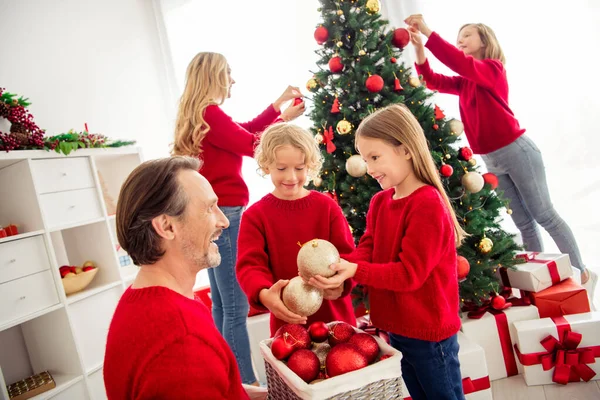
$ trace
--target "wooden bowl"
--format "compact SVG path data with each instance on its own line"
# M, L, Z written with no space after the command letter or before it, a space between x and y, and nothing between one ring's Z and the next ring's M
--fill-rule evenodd
M64 277L62 280L65 292L68 295L81 291L89 285L97 273L99 268L94 268L94 269L83 272L79 274Z

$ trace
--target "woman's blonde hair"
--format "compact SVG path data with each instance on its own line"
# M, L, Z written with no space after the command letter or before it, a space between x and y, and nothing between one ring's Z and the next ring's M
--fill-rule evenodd
M230 81L227 61L222 54L210 52L201 52L194 57L187 68L185 88L180 100L175 130L175 137L171 153L175 155L198 156L202 153L201 143L210 127L204 119L204 111L209 104L222 104L228 95Z
M466 234L458 222L455 212L442 184L439 174L432 157L423 131L419 123L408 108L404 105L394 104L379 110L368 116L360 123L355 136L355 144L360 137L382 140L394 147L402 145L410 152L415 175L419 180L436 188L442 197L451 215L455 228L456 244L458 248Z
M319 175L323 163L323 159L318 144L310 133L306 130L296 125L288 123L277 123L267 128L262 135L258 146L256 147L254 157L259 167L259 170L264 176L268 167L275 162L275 152L283 146L289 145L300 150L305 156L304 162L308 171L308 176L312 179Z
M484 59L494 59L498 60L504 65L506 61L504 54L500 45L493 30L488 26L484 24L480 23L469 23L464 25L460 28L459 33L466 27L472 27L476 28L479 34L480 38L482 42L485 47L484 55Z

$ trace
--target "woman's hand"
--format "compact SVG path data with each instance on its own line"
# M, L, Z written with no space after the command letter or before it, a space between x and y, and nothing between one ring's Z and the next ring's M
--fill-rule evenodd
M408 25L419 31L427 37L429 37L432 32L426 24L422 15L420 14L414 14L406 18L404 22Z
M281 106L286 102L298 97L303 97L298 87L288 86L279 98L274 102L273 101L273 106L278 113L281 110Z
M358 265L354 263L350 263L344 260L339 263L333 264L329 268L336 272L336 274L329 278L324 278L323 276L317 275L309 279L309 283L311 285L324 290L329 289L335 289L342 285L343 286L345 280L355 276Z
M287 308L281 299L281 293L283 289L289 282L289 280L280 280L267 289L262 289L259 295L259 299L260 303L270 310L275 317L288 323L297 324L306 324L307 318L294 313Z
M281 119L286 122L290 121L295 119L304 113L305 109L305 102L303 101L294 106L293 103L284 110L281 115Z
M341 297L342 294L344 289L344 283L343 283L336 288L328 289L324 289L324 291L323 298L327 300L335 300Z

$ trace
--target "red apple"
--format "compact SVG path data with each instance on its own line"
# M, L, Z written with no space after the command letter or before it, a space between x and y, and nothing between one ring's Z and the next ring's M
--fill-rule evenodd
M328 338L330 333L328 327L323 321L318 321L311 324L308 329L308 332L312 340L313 341L319 343L324 342Z

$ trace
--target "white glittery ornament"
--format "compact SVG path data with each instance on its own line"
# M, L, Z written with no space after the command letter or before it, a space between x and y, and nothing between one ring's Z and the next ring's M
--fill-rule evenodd
M321 306L323 299L323 291L304 282L301 277L298 276L291 279L288 284L284 288L282 294L282 300L286 307L291 311L302 316L310 316L317 312Z
M307 280L316 275L320 275L326 278L333 276L336 273L328 267L332 264L340 262L340 256L338 251L333 244L325 240L319 239L313 239L302 246L297 256L297 263L300 276Z

